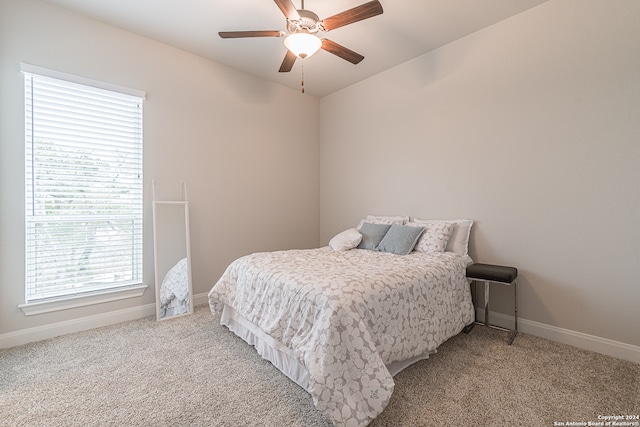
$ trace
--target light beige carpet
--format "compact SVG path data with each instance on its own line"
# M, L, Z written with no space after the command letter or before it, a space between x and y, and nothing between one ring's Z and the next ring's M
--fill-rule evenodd
M161 322L148 318L0 351L0 426L330 426L315 409L309 395L265 361L249 346L219 324L204 305L194 315ZM599 416L640 414L640 365L521 334L510 347L506 343L506 333L477 326L469 335L461 334L442 345L437 354L408 368L395 377L396 387L390 404L370 426L553 426L555 422L596 422Z

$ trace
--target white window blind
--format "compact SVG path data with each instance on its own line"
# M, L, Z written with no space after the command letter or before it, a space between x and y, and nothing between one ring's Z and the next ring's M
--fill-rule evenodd
M26 158L26 303L84 295L142 283L142 219L143 215L142 160L142 97L31 72L23 67L25 78Z

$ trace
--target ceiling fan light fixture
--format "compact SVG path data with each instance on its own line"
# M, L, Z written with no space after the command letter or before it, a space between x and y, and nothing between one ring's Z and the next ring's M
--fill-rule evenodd
M284 43L287 48L298 57L303 59L311 56L320 49L322 45L322 41L315 35L303 32L295 33L290 35L285 38Z

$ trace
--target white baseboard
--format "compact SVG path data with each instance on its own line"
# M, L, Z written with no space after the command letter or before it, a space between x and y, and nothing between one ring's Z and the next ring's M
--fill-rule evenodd
M6 333L0 335L0 349L13 347L54 337L87 330L156 315L156 308L155 304L148 304L146 305L75 319L26 329L14 332ZM208 302L207 293L194 295L194 306L200 305Z
M155 304L147 304L147 305L51 324L8 333L0 335L0 349L12 347L71 333L83 331L155 315ZM630 361L640 364L640 347L603 338L519 318L518 323L518 328L520 332L543 338ZM490 315L490 323L507 328L513 328L514 317L493 312ZM194 295L194 306L208 304L208 293ZM484 321L484 309L477 309L477 319Z
M83 331L145 317L155 315L156 309L154 304L148 304L146 305L90 316L21 330L0 335L0 348L7 348L47 339L62 335Z
M583 349L638 363L640 363L640 346L633 345L574 331L561 328L525 319L518 318L518 330L520 332L543 338L553 341L574 346ZM490 312L489 323L506 328L513 329L514 325L514 317L500 313ZM484 309L477 309L477 320L484 323Z
M208 305L208 293L203 293L195 295L194 294L193 300L194 306L196 306L206 304Z

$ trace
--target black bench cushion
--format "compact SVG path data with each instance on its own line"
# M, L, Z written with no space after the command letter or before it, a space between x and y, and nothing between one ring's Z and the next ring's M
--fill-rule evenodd
M510 283L514 281L518 274L517 268L511 267L479 263L475 263L468 266L466 270L466 277L471 279L486 280L506 283Z

